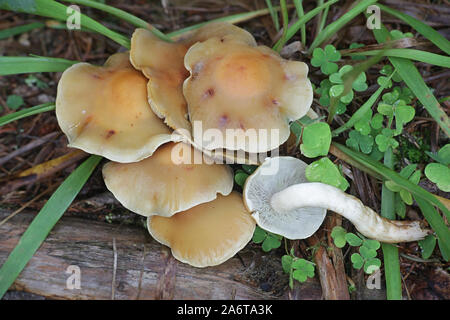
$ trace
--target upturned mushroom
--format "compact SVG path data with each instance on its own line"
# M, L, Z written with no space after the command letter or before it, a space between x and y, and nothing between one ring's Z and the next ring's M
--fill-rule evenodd
M276 52L265 46L252 46L242 41L231 39L212 38L192 45L185 56L185 66L190 72L189 78L184 82L183 90L188 106L189 117L194 126L193 131L193 140L204 148L209 150L221 148L255 153L268 151L276 148L289 138L289 122L300 118L306 114L312 103L313 93L311 84L307 77L308 68L305 63L297 61L288 61L281 58ZM218 131L218 135L208 139L203 131ZM196 121L201 127L202 131L196 129Z
M298 170L304 170L304 165L290 157L270 158L248 178L244 188L244 197L245 205L262 228L271 227L271 224L278 220L276 232L291 239L299 239L304 237L299 230L299 235L295 235L296 228L304 228L298 221L307 222L310 218L314 223L314 227L308 227L308 235L324 217L323 212L316 217L310 216L302 217L301 209L320 208L333 211L343 216L353 223L358 231L365 236L383 242L392 243L422 240L430 231L422 228L418 221L394 221L381 217L374 211L365 205L357 198L348 194L337 188L323 183L303 183L303 181L293 182L288 177L293 168L293 163L297 162ZM268 175L263 175L260 171L269 166L279 169L270 171ZM277 187L268 187L272 185Z
M147 88L148 100L153 111L161 118L165 119L166 124L174 129L184 129L190 132L191 128L191 124L188 120L186 100L183 95L182 87L184 80L190 75L184 66L184 57L189 47L193 44L199 41L203 41L212 37L218 37L221 39L238 39L250 45L257 45L252 35L245 30L228 23L222 22L216 23L210 23L192 32L185 36L177 42L173 43L165 42L154 35L151 31L140 28L136 29L132 36L131 45L130 61L136 69L141 70L148 79L148 84Z
M201 152L181 143L168 143L161 147L150 157L135 163L126 163L108 162L103 168L103 175L106 186L123 206L132 211L144 216L158 215L168 217L178 212L187 210L202 203L214 200L218 194L227 195L233 190L233 174L231 168L226 165L202 163L196 164L197 160L202 158Z
M84 150L89 153L100 155L117 162L135 162L150 156L161 145L172 140L171 130L152 112L147 101L146 90L147 80L140 72L135 70L130 63L128 53L119 53L111 56L106 62L104 66L96 66L85 63L78 63L64 71L58 85L56 101L56 114L59 126L68 138L69 146Z
M171 217L150 216L147 220L148 231L159 242L170 247L174 257L178 260L196 267L204 267L218 265L232 257L239 251L251 240L255 227L255 222L245 208L240 193L234 192L227 196L218 196L215 200L198 205L186 211L180 212Z

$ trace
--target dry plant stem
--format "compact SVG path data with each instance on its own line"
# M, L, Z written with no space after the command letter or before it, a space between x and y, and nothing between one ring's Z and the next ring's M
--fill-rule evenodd
M350 195L335 187L321 183L304 183L290 186L282 191L272 195L271 204L276 211L284 212L303 207L318 207L333 211L343 216L353 223L359 232L368 237L382 242L391 243L415 241L422 239L430 232L421 228L420 223L416 221L396 221L383 218L370 208L363 205L361 201L355 197Z

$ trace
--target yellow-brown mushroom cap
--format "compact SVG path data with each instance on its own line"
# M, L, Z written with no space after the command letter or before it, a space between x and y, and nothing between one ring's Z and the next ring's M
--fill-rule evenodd
M194 128L194 141L205 146L209 149L221 148L232 149L242 149L248 152L264 152L274 149L289 138L289 121L298 119L306 114L312 103L313 93L311 84L307 77L308 69L307 65L302 62L285 60L272 50L263 46L253 47L239 41L224 41L218 38L213 38L206 41L193 45L185 55L185 65L192 75L184 82L183 92L188 104L189 117L194 126L196 121L201 123L203 131L214 129L221 131L224 139L203 143L197 139L204 139L204 135L196 136ZM257 143L249 142L245 137L252 134L256 135L258 139ZM234 138L225 132L229 129L233 130L237 139L226 139ZM268 139L264 138L267 133Z
M202 204L168 218L156 216L148 217L147 224L150 234L159 242L170 247L173 255L178 260L196 267L204 267L218 265L232 257L248 243L252 237L255 227L255 222L245 208L240 193L233 192L227 196L219 196L216 200Z
M203 161L201 153L190 146L182 143L168 143L161 147L150 157L135 163L122 163L108 162L103 168L103 175L106 186L127 209L144 216L157 215L168 217L178 212L183 211L202 203L210 201L216 198L218 193L226 195L232 191L233 185L233 177L232 170L227 165L215 164L208 164Z
M160 145L172 140L171 131L151 110L146 98L146 78L131 66L128 53L119 53L111 56L103 66L94 66L87 63L78 63L64 71L58 85L56 104L56 114L59 126L68 138L69 146L84 150L89 153L101 155L111 160L121 162L135 162L150 156Z
M153 110L160 118L164 118L167 125L174 129L186 129L190 131L191 127L188 119L186 102L183 95L182 89L183 81L190 75L184 66L184 56L190 46L197 41L203 41L211 37L218 37L238 39L252 45L256 45L254 38L245 30L228 23L221 22L208 24L191 33L178 42L174 43L165 42L154 35L151 31L144 29L136 29L132 36L130 60L135 68L142 71L149 80L147 88L148 92L148 100Z

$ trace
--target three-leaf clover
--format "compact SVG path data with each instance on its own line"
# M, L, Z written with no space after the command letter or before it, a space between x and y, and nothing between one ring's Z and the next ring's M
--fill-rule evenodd
M397 148L399 144L393 137L394 137L394 130L388 128L384 128L383 130L382 128L381 134L376 135L375 141L378 145L378 149L382 152L385 152L390 146L393 149Z
M319 122L306 126L303 130L302 143L300 146L301 151L306 157L313 158L323 155L327 155L330 147L331 141L331 130L328 124L324 122Z
M341 54L334 46L329 44L324 49L320 48L314 49L313 53L313 57L311 60L311 64L315 67L320 67L322 73L326 75L332 74L338 70L338 66L335 62L339 61L341 58Z
M263 251L268 252L272 250L273 249L279 248L281 245L282 236L275 234L269 232L264 230L257 226L254 233L253 238L253 242L258 244L262 243L262 247Z
M343 190L344 191L349 187L349 183L342 175L340 171L336 165L328 158L324 157L308 165L305 171L305 175L309 182L320 182L334 186Z
M425 168L425 174L429 180L435 183L439 189L446 192L450 192L450 170L449 166L450 162L450 144L447 144L439 150L438 154L427 153L430 157L439 162L440 163L432 163L428 164Z
M363 135L359 132L355 130L353 130L349 132L349 137L346 141L346 145L353 149L356 151L362 150L360 151L366 154L370 154L372 151L374 143L374 138L370 135Z
M429 163L425 168L425 174L429 180L435 183L439 189L445 192L450 192L450 169L448 166L438 163Z
M306 281L308 277L309 278L314 278L314 272L315 268L313 263L307 260L300 258L294 256L291 249L291 255L284 255L282 258L282 266L285 273L289 274L289 286L293 289L293 281L294 279L302 283Z
M411 193L397 184L393 180L389 180L385 182L387 188L395 193L395 211L400 217L404 218L406 213L406 208L405 203L412 206L413 200ZM407 166L400 171L400 175L413 183L417 185L420 180L421 174L420 170L415 170L418 165L412 164Z
M349 65L345 65L340 68L338 72L331 74L329 78L332 85L329 91L330 96L335 98L340 97L340 101L345 104L349 104L353 99L354 95L353 90L358 91L365 91L368 87L366 80L366 76L364 72L360 73L357 77L352 84L352 89L348 93L343 96L341 96L344 92L345 88L344 83L344 79L345 74L353 70L353 67Z

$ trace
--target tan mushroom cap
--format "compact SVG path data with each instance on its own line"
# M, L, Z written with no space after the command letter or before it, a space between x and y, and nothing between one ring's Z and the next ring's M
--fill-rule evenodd
M72 66L63 73L58 85L56 104L56 115L60 128L66 135L69 141L69 146L84 150L89 153L100 155L117 162L136 162L149 156L162 144L172 140L171 131L152 111L147 101L146 92L147 79L130 65L128 53L119 53L111 56L106 62L104 66L94 66L87 63L79 63Z
M195 121L200 121L203 131L211 129L219 130L224 135L222 141L218 140L203 143L207 149L225 148L234 150L241 149L247 152L264 152L274 149L289 138L289 121L298 119L306 114L312 103L313 93L311 84L307 77L308 69L307 65L302 62L285 60L272 50L263 46L253 47L239 41L224 41L218 38L213 38L206 41L193 45L185 55L185 65L191 74L184 84L183 91L188 104L189 117L195 127ZM235 136L239 139L227 139L226 130L233 129ZM257 143L248 141L245 137L252 134L258 138ZM272 129L278 130L278 137L271 138ZM197 137L194 131L194 139L198 144L204 136ZM264 139L266 132L268 137Z
M231 168L226 165L216 164L206 164L201 160L202 154L190 146L182 143L168 143L161 147L150 157L139 162L126 164L110 162L103 167L103 173L105 184L123 206L134 212L145 216L156 215L169 217L178 212L186 210L199 204L213 200L217 197L217 192L226 195L232 191L233 185L233 174Z
M155 36L151 31L144 29L136 29L132 36L130 60L135 68L142 71L149 80L147 88L148 92L148 100L153 110L160 118L164 118L167 125L174 129L185 129L190 130L191 126L188 119L186 102L183 95L182 88L183 81L190 75L184 66L184 56L190 46L197 41L202 41L214 36L227 38L236 38L253 45L257 45L251 34L244 30L228 23L221 22L208 24L191 33L181 41L176 43L169 43L162 40Z
M240 193L233 192L227 196L219 196L216 200L202 204L168 218L156 216L148 217L147 224L150 234L159 242L170 247L173 255L178 260L196 267L204 267L218 265L232 257L239 251L251 240L255 227L255 222L245 208Z

